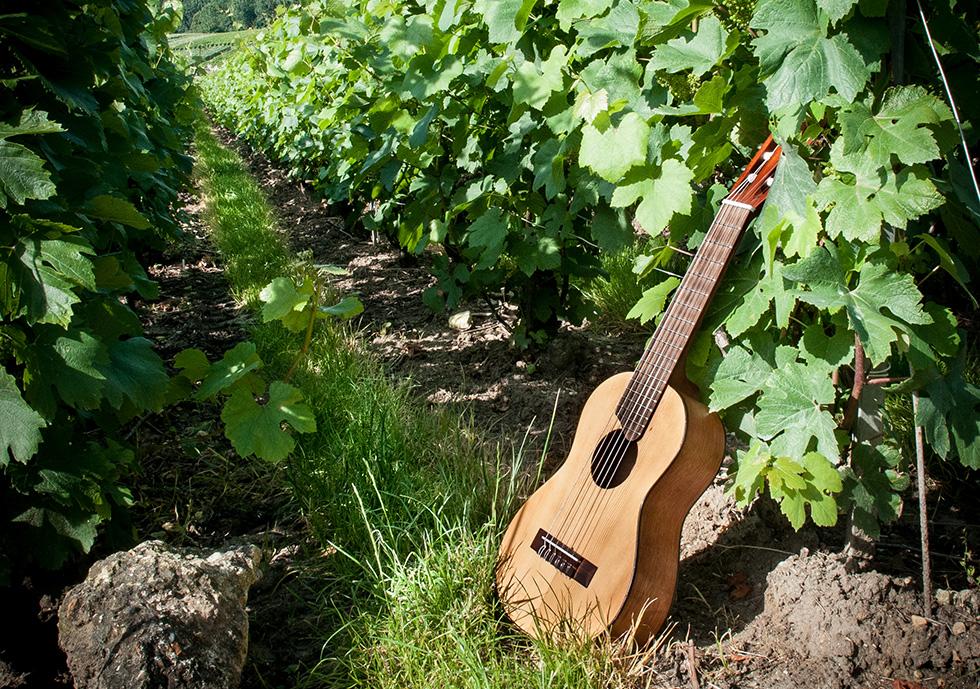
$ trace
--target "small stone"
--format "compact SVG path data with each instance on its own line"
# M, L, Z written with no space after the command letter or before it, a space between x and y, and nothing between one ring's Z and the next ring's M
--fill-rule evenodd
M960 620L953 625L951 630L952 634L959 636L966 633L967 629L965 623Z
M911 618L912 625L915 627L919 627L924 626L929 623L926 618L916 615L912 615Z
M59 610L59 645L65 651L76 689L153 689L157 687L180 687L187 689L233 688L238 685L246 656L248 635L247 590L259 577L260 550L253 546L205 552L171 548L158 541L149 541L129 551L117 553L93 565L86 580L68 592Z
M920 680L924 678L924 674L923 672L919 670L915 670L913 674L913 677L918 680Z
M472 315L470 310L454 313L449 319L449 326L454 329L462 331L468 330L471 326L472 322Z
M952 600L951 592L949 590L941 589L936 590L935 598L936 602L941 605L947 605L951 604Z

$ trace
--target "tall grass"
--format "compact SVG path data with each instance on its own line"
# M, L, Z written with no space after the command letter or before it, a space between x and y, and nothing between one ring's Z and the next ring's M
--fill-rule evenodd
M414 687L554 687L637 686L646 665L611 644L579 639L559 644L518 636L503 618L493 592L493 573L500 537L519 500L526 494L536 463L518 448L489 447L465 414L432 410L412 396L407 382L392 381L382 365L346 326L328 323L317 328L306 364L291 377L317 416L318 432L297 437L297 449L287 461L286 475L311 531L307 585L318 588L323 610L316 632L324 638L321 663L299 671L297 686L397 688ZM215 238L235 291L247 302L272 278L288 273L293 259L285 251L264 198L234 153L220 146L203 124L197 135L198 169ZM299 343L276 323L255 326L252 335L269 370L282 372L291 364Z

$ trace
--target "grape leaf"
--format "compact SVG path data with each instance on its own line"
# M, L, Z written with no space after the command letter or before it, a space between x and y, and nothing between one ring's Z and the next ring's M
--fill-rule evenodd
M109 360L106 364L96 361L94 366L105 378L105 397L114 408L121 409L126 397L140 409L158 411L162 408L168 383L168 378L161 359L153 350L153 342L140 336L105 344Z
M914 422L924 428L929 445L942 457L946 457L954 446L962 464L973 469L980 469L980 416L976 409L980 402L980 388L968 382L963 374L966 368L966 348L964 347L956 358L948 361L948 373L944 376L937 375L925 388L926 395L920 397L918 413Z
M830 242L806 259L783 269L783 275L789 279L807 286L809 291L798 290L794 293L801 299L817 307L834 311L845 309L850 326L859 336L873 365L881 364L890 354L891 344L897 340L899 332L907 332L911 324L924 324L932 322L930 317L924 312L920 303L922 296L916 287L913 276L907 273L895 273L886 264L867 261L861 268L859 282L854 288L850 287L837 249Z
M831 239L841 235L850 240L857 239L870 243L878 243L887 193L881 180L893 181L895 177L890 170L883 170L866 155L855 153L844 157L839 142L831 149L831 161L839 173L847 173L847 179L829 176L822 179L813 198L821 210L831 208L825 223L827 232ZM911 201L915 199L916 192L927 193L932 183L922 179L909 188ZM901 227L905 226L907 218L901 218ZM898 191L897 185L892 184L891 191ZM924 213L930 204L922 204ZM933 197L938 196L932 187Z
M364 307L361 301L354 297L346 297L330 307L320 306L317 310L317 318L335 317L342 319L347 319L352 318L364 311Z
M590 18L595 17L603 13L613 4L614 0L560 0L556 15L562 30L567 32L571 27L572 21L583 18Z
M83 214L89 217L124 224L139 230L149 229L151 224L135 207L131 202L121 198L107 195L101 195L91 199L90 207L80 210Z
M830 494L840 492L843 486L840 474L836 466L828 459L819 453L809 452L803 457L804 465L810 476L809 482L820 491Z
M716 16L710 15L700 21L696 33L690 33L683 37L671 40L657 47L650 59L648 69L665 71L675 73L690 69L695 76L700 76L709 70L738 46L737 35L731 36L735 40L729 41L730 36Z
M819 360L833 368L845 365L853 359L854 339L853 334L846 328L846 323L842 324L838 323L832 336L827 335L822 325L814 323L805 328L801 342L801 353L806 360L815 363ZM844 317L835 317L836 320Z
M57 544L58 536L70 540L83 552L88 552L94 544L97 534L97 526L102 520L100 515L83 510L64 508L57 510L41 507L32 507L12 518L12 522L26 524L41 532L34 538L37 544L32 551L39 564L50 569L57 569L62 566L70 551Z
M544 185L546 198L550 200L566 189L566 180L564 172L564 148L562 142L556 139L549 139L540 146L532 158L535 174L532 188L537 189Z
M604 59L592 59L580 73L583 83L593 93L607 92L606 101L612 105L624 100L630 110L645 116L642 91L639 84L644 71L637 59L636 50L615 51ZM596 116L588 121L595 124Z
M32 151L18 143L0 140L0 208L7 208L8 200L16 204L23 204L26 199L46 199L55 193L56 187L50 180L50 172L44 169L44 161Z
M254 343L248 342L241 342L223 355L222 360L215 362L210 368L195 396L199 400L205 399L221 391L229 388L242 378L262 365L261 359L256 353L256 347Z
M531 11L538 0L475 0L473 7L474 11L480 13L489 30L489 43L512 43L518 40L521 36Z
M725 355L709 374L710 380L710 390L709 407L712 412L728 408L766 388L767 383L774 368L757 354L751 353L741 346L733 346L728 349Z
M806 481L803 476L805 469L803 466L787 457L778 457L771 464L767 473L767 477L771 487L775 487L777 491L793 490L798 491L802 490L806 488Z
M919 86L889 88L885 93L878 111L874 113L861 101L856 102L843 109L840 115L847 152L854 152L854 141L859 141L861 148L867 147L871 159L878 167L891 167L891 156L895 155L900 162L909 165L931 161L940 156L940 150L931 132L925 125L933 125L951 117L951 113L942 102Z
M90 244L77 237L64 237L56 239L39 239L38 235L23 238L17 242L4 260L0 261L0 279L6 288L0 296L0 310L14 317L25 316L29 323L56 323L66 327L72 318L72 308L80 299L76 292L78 288L95 290L96 283L91 261L84 256L93 254Z
M583 126L583 138L579 154L579 163L586 165L604 179L611 182L617 182L634 166L646 163L647 148L650 129L647 123L639 116L634 113L628 113L622 120L618 127L610 127L602 132L590 123ZM638 192L634 199L642 195Z
M857 4L857 0L816 0L818 7L827 15L830 20L831 24L835 24L849 12Z
M766 85L768 107L772 110L822 99L834 88L845 100L852 101L864 87L871 74L861 55L843 34L829 36L812 0L758 0L751 26L767 33L752 41L760 67L760 77Z
M15 378L4 370L0 370L0 468L9 465L11 457L22 463L27 463L36 452L41 441L41 431L47 424L44 418L25 402L17 386Z
M765 444L757 439L753 439L747 451L738 451L737 471L731 489L740 505L747 506L755 497L758 492L764 487L764 473L768 466L772 456L767 452Z
M537 270L552 270L558 268L561 262L560 244L554 238L548 237L532 237L530 241L523 241L514 246L512 251L516 262L521 271L530 277Z
M513 93L516 102L526 103L535 110L541 110L549 100L552 93L561 89L563 84L563 76L562 69L568 62L567 52L564 46L559 45L553 49L548 59L542 63L540 69L531 61L524 62L512 77Z
M226 425L225 434L240 455L247 456L252 454L271 462L281 461L294 449L295 441L281 426L286 421L298 432L312 432L316 430L316 423L311 410L306 404L301 403L302 393L292 386L280 381L274 381L269 388L269 401L260 405L251 392L242 388L237 388L225 404L221 417Z
M628 175L615 189L611 202L612 207L626 207L642 198L636 209L636 219L645 232L651 235L657 235L666 227L674 213L686 214L690 211L694 193L691 183L694 172L682 163L674 159L667 159L663 164L656 178L650 176L651 169L642 169Z
M640 15L635 5L629 0L618 0L605 16L577 23L575 27L580 41L576 51L580 57L585 58L600 50L610 46L631 47L636 39L640 25Z
M183 350L176 355L174 361L174 366L181 370L181 375L192 382L197 382L203 379L207 374L210 369L211 365L206 355L203 351L195 348L189 348Z
M774 370L766 385L766 394L758 399L759 410L756 416L756 430L762 439L769 441L773 453L780 456L801 457L807 450L812 438L817 440L816 450L827 458L839 458L839 451L834 431L836 426L832 416L821 407L834 403L834 388L830 378L831 368L793 362L786 363Z
M611 254L615 254L623 250L635 240L635 231L625 211L617 210L602 206L596 212L592 222L591 229L592 236L601 251Z
M478 251L479 260L475 264L474 269L477 270L494 266L503 250L504 242L509 231L509 222L501 208L493 206L470 225L467 243Z
M680 283L679 278L669 277L653 287L645 290L640 298L627 314L626 319L637 318L641 324L646 323L663 312L665 303L668 297Z
M800 218L806 217L809 207L808 198L816 192L817 185L807 163L799 154L794 146L781 141L781 153L770 190L767 195L766 206L773 205L779 210L779 215L785 215L792 212Z
M268 322L285 318L294 311L301 311L309 302L311 293L300 293L296 288L293 280L285 277L277 277L262 289L259 296L263 303L262 312L263 322Z
M583 120L587 123L592 124L598 114L608 111L608 105L609 101L607 89L603 87L594 93L587 91L581 91L576 97L573 112L576 117Z
M19 124L12 127L0 121L0 208L6 208L8 199L17 204L23 204L26 199L47 199L55 193L56 187L50 180L50 172L44 169L44 161L30 149L18 143L6 141L10 137L18 135L54 133L64 131L58 123L48 120L46 112L27 109L22 112Z
M100 340L88 332L75 329L65 330L57 326L39 326L37 338L28 354L27 390L34 407L51 418L55 415L56 401L49 390L53 387L67 405L82 409L95 409L101 404L104 377L95 366L108 364L108 358Z

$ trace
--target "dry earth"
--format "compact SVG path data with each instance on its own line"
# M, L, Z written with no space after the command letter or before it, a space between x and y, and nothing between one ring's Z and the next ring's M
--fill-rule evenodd
M826 687L949 688L980 689L980 594L959 563L966 545L980 541L980 487L975 474L949 488L940 481L932 485L933 562L935 582L942 585L934 610L923 611L915 497L908 494L903 519L886 529L872 558L857 564L843 557L844 528L792 530L771 501L759 500L746 510L738 509L724 493L722 474L697 504L685 522L677 594L667 638L654 663L654 687ZM520 442L527 432L538 448L553 423L547 466L556 467L571 441L578 415L590 391L605 377L631 368L643 348L644 336L608 337L588 329L564 330L547 350L527 360L509 346L507 326L513 315L506 304L471 303L468 328L450 328L448 314L434 314L421 302L421 293L431 282L425 259L408 259L386 241L351 229L307 189L224 132L225 140L238 149L266 190L295 251L312 251L313 261L346 267L350 274L334 284L343 293L357 293L366 309L358 326L367 342L383 357L392 376L411 379L417 393L433 405L457 405L490 434ZM164 418L146 419L137 436L146 450L139 499L156 507L135 517L141 537L162 537L175 544L213 547L225 542L253 542L271 554L266 574L250 593L251 646L243 687L290 686L283 667L316 664L321 642L310 635L308 621L316 616L315 594L294 581L295 556L301 547L302 523L281 521L288 498L272 468L236 457L220 436L206 435L209 422L198 409L178 410ZM161 300L143 306L147 332L166 359L187 346L202 348L213 359L245 336L245 318L236 308L207 242L198 207L191 203L187 228L196 241L159 258L152 275L161 285ZM18 665L6 638L0 644L0 686L69 686L64 670ZM23 614L44 629L40 643L49 644L59 590L71 580L17 588ZM224 495L227 485L264 485L245 494ZM175 432L192 440L177 446L167 441Z

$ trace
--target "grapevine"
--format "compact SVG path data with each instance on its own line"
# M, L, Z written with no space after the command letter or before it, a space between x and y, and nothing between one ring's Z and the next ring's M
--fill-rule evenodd
M257 42L200 83L215 117L280 158L331 201L370 208L364 224L394 236L407 253L431 252L436 285L425 298L437 310L478 294L503 295L521 305L516 343L544 342L560 322L578 322L593 309L575 286L600 270L600 253L615 253L634 241L635 226L664 241L636 264L641 279L699 243L731 179L769 132L782 144L783 156L765 208L756 221L688 359L688 373L747 449L739 453L731 490L745 504L767 490L794 526L835 523L841 512L870 534L897 514L908 477L906 454L897 434L868 442L850 419L852 382L856 359L905 381L891 392L921 391L932 449L941 457L980 469L979 392L959 366L971 343L956 314L970 308L969 279L980 258L980 213L956 139L952 115L931 67L902 58L928 49L922 24L905 16L906 48L893 45L885 16L896 3L825 3L812 0L669 4L628 0L496 3L403 0L359 5L340 18L316 1L286 13ZM955 1L940 23L941 41L964 56L977 54L977 8ZM977 61L958 60L954 82L964 103L980 97ZM653 320L675 284L665 279L650 288L633 314ZM887 67L899 63L909 70L899 81Z

